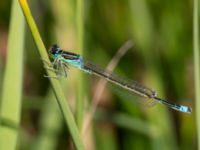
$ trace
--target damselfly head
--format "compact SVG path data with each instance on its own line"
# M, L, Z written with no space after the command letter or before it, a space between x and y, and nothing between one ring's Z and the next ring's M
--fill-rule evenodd
M57 44L53 44L55 45L52 45L49 51L49 54L55 55L60 53L61 49L60 48Z
M48 52L50 57L53 58L55 58L59 56L62 52L62 51L58 45L56 44L54 44L54 46L53 44L49 50L49 52Z

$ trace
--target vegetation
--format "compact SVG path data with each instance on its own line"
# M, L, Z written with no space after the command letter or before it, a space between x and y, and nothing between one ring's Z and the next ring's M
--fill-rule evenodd
M10 150L14 149L27 150L83 149L92 150L113 150L118 149L129 150L136 149L169 150L176 149L187 150L199 148L200 123L198 119L200 115L199 108L200 98L199 94L200 88L199 38L198 21L199 15L198 0L184 2L180 0L170 1L146 0L127 0L123 1L117 0L107 0L84 1L80 0L36 1L17 0L0 2L0 41L1 45L0 56L0 149ZM140 104L142 99L114 86L108 86L99 78L85 73L69 66L67 78L56 79L52 78L45 78L44 75L55 76L54 72L45 68L44 60L50 63L47 52L50 46L56 43L63 49L81 54L85 58L94 62L100 66L113 70L118 74L140 82L148 87L156 90L159 96L175 103L191 106L193 110L192 114L187 114L175 111L159 104L153 107L147 107L152 104L148 102ZM118 53L123 52L122 56L118 57Z

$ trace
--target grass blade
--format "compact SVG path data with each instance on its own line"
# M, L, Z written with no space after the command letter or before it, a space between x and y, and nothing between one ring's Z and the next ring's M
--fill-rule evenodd
M71 111L67 102L66 102L64 94L61 86L58 80L54 78L50 78L50 79L52 86L54 92L58 103L61 111L63 115L65 121L69 129L69 131L71 134L73 140L77 149L84 149L83 146L78 129ZM40 35L34 20L31 13L28 5L26 0L19 0L21 6L25 17L32 34L37 47L41 57L43 59L50 63L50 61L47 52ZM48 75L51 76L55 76L57 75L53 72L49 70L47 70Z
M8 47L7 56L6 66L5 71L3 84L2 101L1 107L0 126L0 149L12 150L16 149L17 139L18 133L17 129L18 129L20 123L21 103L22 83L23 61L23 56L24 34L24 20L19 6L17 0L13 0L12 7L10 26L9 33Z
M195 79L195 90L196 108L197 130L197 137L198 149L200 149L200 117L200 85L200 63L199 42L199 32L198 11L198 0L194 0L193 17L193 43L194 59L194 63Z
M83 50L82 52L84 45L83 47L84 33L84 24L83 26L84 20L84 1L82 0L77 0L76 5L76 19L77 37L79 53L82 54L83 54ZM76 118L79 129L81 129L83 121L84 115L84 96L84 90L82 89L86 89L84 87L84 76L85 75L81 74L77 77L80 79L76 80L79 82L77 86L78 90L78 96L76 102Z
M41 115L39 127L40 127L40 131L33 146L33 149L31 150L54 150L56 147L58 143L58 138L62 128L63 122L62 116L61 116L58 108L59 108L56 102L52 89L51 88L48 92L47 96L45 98L45 102L44 106L42 110L42 115Z

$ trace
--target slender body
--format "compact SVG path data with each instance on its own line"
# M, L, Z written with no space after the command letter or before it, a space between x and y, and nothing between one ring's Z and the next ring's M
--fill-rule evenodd
M73 66L90 74L93 74L101 77L107 80L112 83L117 85L127 90L140 96L148 99L152 99L171 108L181 112L189 113L193 112L191 108L187 106L175 104L163 99L157 97L157 96L156 92L142 85L135 81L127 79L125 79L116 75L97 66L90 62L84 60L80 55L73 53L61 50L57 45L53 45L50 49L49 51L49 55L54 59L53 66L64 68L65 67L69 64Z

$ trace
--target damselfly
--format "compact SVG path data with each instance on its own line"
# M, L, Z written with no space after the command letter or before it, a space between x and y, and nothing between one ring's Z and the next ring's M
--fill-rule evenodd
M77 54L70 52L64 51L57 46L58 45L54 45L50 48L49 53L50 57L54 60L52 64L53 68L52 69L59 75L59 70L62 69L65 77L66 75L67 77L66 69L68 65L68 64L85 72L99 76L107 80L112 83L121 87L144 98L153 100L160 103L165 105L175 110L186 113L191 113L192 111L191 107L176 104L160 98L158 97L157 96L156 92L151 89L144 86L135 81L134 81L120 77L108 71L103 69L92 63L85 60L78 54Z

